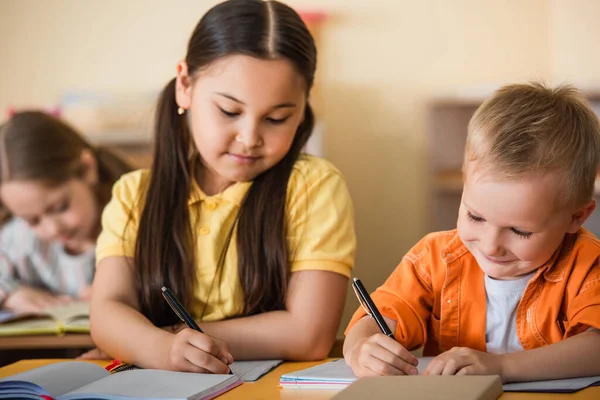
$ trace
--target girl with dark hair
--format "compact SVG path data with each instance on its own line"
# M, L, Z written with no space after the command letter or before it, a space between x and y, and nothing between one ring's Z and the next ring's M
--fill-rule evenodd
M85 141L79 133L61 120L41 112L15 113L0 130L0 218L4 223L0 231L0 307L19 312L34 312L75 299L89 299L95 263L95 244L101 228L100 213L110 198L111 187L122 174L133 170L128 164L107 150L94 147Z
M319 359L328 355L338 329L355 252L353 210L347 187L339 171L325 160L301 153L312 131L314 119L308 100L316 68L316 46L307 28L295 10L277 1L230 0L213 7L198 23L189 42L187 57L177 64L177 75L166 86L157 105L154 160L150 170L127 174L114 186L113 197L103 216L103 229L97 248L98 263L92 299L92 336L97 345L113 357L142 367L197 372L225 373L233 359ZM204 333L182 327L161 294L161 286L168 286L196 319Z

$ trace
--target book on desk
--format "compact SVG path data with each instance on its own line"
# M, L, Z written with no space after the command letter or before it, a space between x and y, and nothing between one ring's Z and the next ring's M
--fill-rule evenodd
M347 364L344 359L339 359L310 368L282 375L280 378L280 386L284 388L303 389L319 389L323 390L344 389L353 383L358 379ZM600 386L600 376L527 382L509 383L502 385L504 392L533 392L556 393L569 393L577 391L590 386ZM421 374L433 357L421 357L419 360L418 370ZM412 377L398 377L406 382Z
M49 308L37 313L16 313L5 310L0 310L0 336L12 336L43 335L54 334L58 335L68 333L90 333L89 314L89 303L77 301L68 304Z
M283 360L263 360L261 361L242 361L231 364L232 375L203 374L147 369L133 369L112 374L97 364L78 361L59 362L16 374L0 380L0 399L41 398L60 400L96 399L101 400L168 399L172 400L211 399L245 382L254 382L280 364Z

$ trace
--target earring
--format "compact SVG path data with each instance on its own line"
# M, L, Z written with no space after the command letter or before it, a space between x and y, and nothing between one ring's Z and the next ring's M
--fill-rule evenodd
M179 115L183 115L184 114L186 110L184 108L180 107L178 107L177 112Z

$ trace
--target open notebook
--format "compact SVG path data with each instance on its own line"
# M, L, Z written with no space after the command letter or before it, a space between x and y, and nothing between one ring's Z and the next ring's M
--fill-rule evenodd
M146 369L138 369L111 374L100 366L92 363L72 361L47 365L0 380L0 399L32 399L79 400L87 399L108 400L158 399L165 400L192 400L211 399L243 383L237 375L222 375L202 374Z
M344 359L339 359L310 368L282 375L280 378L280 384L283 388L306 389L343 389L355 381L357 378L353 373L351 369L346 363ZM503 384L503 391L528 392L548 392L546 393L560 392L564 393L573 392L591 386L600 386L600 376L588 377L568 379ZM418 368L420 374L425 369L428 364L433 358L431 357L420 357Z
M12 313L4 311L0 312L0 336L15 336L49 334L78 333L89 333L90 329L89 322L89 303L85 302L74 302L66 305L50 308L38 313Z

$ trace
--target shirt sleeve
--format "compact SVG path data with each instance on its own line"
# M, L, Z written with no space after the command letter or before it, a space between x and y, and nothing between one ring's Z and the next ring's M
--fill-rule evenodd
M405 347L410 350L418 349L424 345L427 339L427 328L433 302L433 295L430 283L427 279L427 274L418 272L424 268L419 259L409 253L403 259L383 285L378 288L371 295L373 301L382 315L397 322L394 334L395 339ZM358 307L345 331L346 336L354 324L367 314L363 307Z
M9 253L14 247L14 243L11 243L12 236L8 223L2 227L0 231L0 307L6 299L20 284L16 271L16 267Z
M565 337L569 337L591 328L600 329L600 264L596 264L591 268L578 293L570 303L567 310L567 319L569 322L569 327L565 333Z
M287 238L290 251L291 272L307 270L321 270L334 272L349 277L354 264L356 243L353 205L345 182L340 172L332 166L323 162L312 166L301 172L297 172L291 177L288 189L287 212Z
M112 256L118 256L133 257L136 243L139 220L139 195L141 184L143 177L141 171L136 171L125 175L118 180L113 187L111 199L103 211L102 216L102 231L97 240L96 255L96 262L99 263L102 259Z

